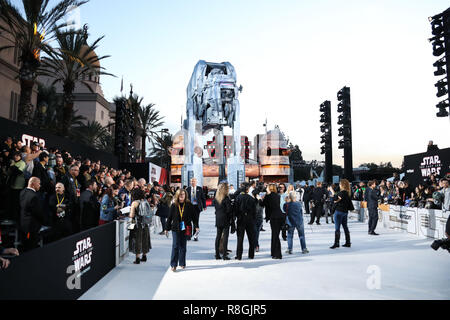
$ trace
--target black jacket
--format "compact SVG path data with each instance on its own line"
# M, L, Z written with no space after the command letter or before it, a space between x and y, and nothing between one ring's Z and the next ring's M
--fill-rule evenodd
M43 222L44 216L42 208L36 192L30 189L26 188L20 192L20 205L21 209L20 214L21 224L21 228L24 233L28 233L37 234L41 227Z
M233 220L233 210L231 200L229 197L225 197L220 205L214 198L213 204L214 203L215 208L216 222L215 226L218 227L229 227L231 223Z
M303 197L303 201L307 201L311 200L311 199L313 188L312 186L307 186L309 187L305 187Z
M169 230L179 232L180 230L180 222L184 220L185 226L190 226L192 222L194 225L194 229L198 227L198 221L195 217L194 212L194 206L190 202L186 202L183 215L182 220L181 219L179 209L177 205L172 204L170 208L170 213L166 221L166 225L164 230L171 231ZM180 204L181 210L184 206Z
M315 205L323 205L326 195L323 188L321 187L315 187L312 193L311 198L314 202Z
M200 211L203 211L205 208L206 210L206 199L202 188L198 186L196 187L196 191L197 205ZM190 185L186 190L188 197L189 201L192 203L191 195L192 189L192 188Z
M32 177L36 177L40 179L41 187L39 191L42 192L51 193L53 190L53 183L50 178L48 174L46 169L44 168L40 162L36 164L34 164L33 172L32 173Z
M74 179L68 172L62 179L62 183L63 183L65 187L65 191L66 191L70 199L70 200L74 205L79 203L79 198L77 195L77 189L80 190L81 186L77 179Z
M345 191L341 191L335 195L335 199L336 201L339 200L339 196L341 199L340 201L336 203L336 207L335 210L338 211L345 213L346 213L353 208L353 205L350 198L349 194Z
M367 207L370 208L378 208L378 191L375 189L368 188L369 189L366 189L367 198L366 196L367 202Z
M280 195L276 193L271 193L267 195L266 195L262 203L265 208L266 221L268 221L272 219L283 219L287 216L282 212L280 205Z
M99 219L100 213L100 206L98 201L95 195L89 190L85 190L81 195L80 200L80 209L81 219L80 224L83 229L87 229L98 226Z
M250 217L252 219L256 219L256 206L257 200L249 195L244 193L241 193L236 197L234 205L234 215L237 219L238 224L242 219Z
M66 206L64 211L65 215L63 219L71 219L71 208L72 208L69 197L68 196L66 192L63 196L59 196L58 200L55 193L50 196L49 201L49 206L51 213L51 221L53 226L57 223L55 222L61 221L62 218L58 217L57 214L57 205L58 201L56 200L63 201L60 203Z

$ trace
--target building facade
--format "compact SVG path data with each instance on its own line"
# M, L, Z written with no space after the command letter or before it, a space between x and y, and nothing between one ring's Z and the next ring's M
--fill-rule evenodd
M19 74L20 63L19 59L20 55L20 51L18 47L14 47L0 51L0 116L10 120L17 121L19 101L21 89L20 82L18 78ZM0 35L0 47L15 45L15 41L9 33L1 32ZM35 110L37 102L37 84L33 90L32 99L32 103ZM4 28L8 27L4 20L0 18L0 25Z

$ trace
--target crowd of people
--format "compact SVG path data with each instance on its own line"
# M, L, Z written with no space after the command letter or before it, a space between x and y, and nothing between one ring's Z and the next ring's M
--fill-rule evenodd
M69 152L55 148L46 148L41 144L34 142L29 146L23 145L22 141L9 137L4 141L0 161L0 193L2 200L0 204L0 221L13 221L19 232L20 252L25 252L38 247L42 237L41 231L43 226L49 227L44 239L45 243L52 242L82 231L110 222L123 216L120 210L132 205L132 193L137 190L141 191L149 204L155 207L158 199L162 194L163 190L158 183L148 184L145 179L137 179L133 177L130 171L111 168L99 162L77 156L72 156Z
M420 183L416 186L412 186L406 181L401 181L395 173L393 181L381 180L378 184L375 180L375 188L377 192L379 203L430 209L444 209L448 210L450 203L449 176L438 178L433 173L424 183ZM361 182L353 188L353 200L366 201L365 192L368 187L365 182Z
M273 259L282 259L280 233L287 244L286 254L292 254L294 233L297 229L302 254L310 253L306 246L303 217L303 210L310 215L309 225L318 224L323 216L329 224L329 217L335 226L335 238L330 250L340 247L341 225L345 236L343 247L351 247L350 232L348 226L348 212L355 210L352 200L367 202L369 219L368 224L368 235L377 236L378 210L379 204L392 203L401 205L410 204L414 197L414 193L408 194L408 181L401 181L395 174L393 183L383 180L379 182L372 180L356 184L352 187L348 180L342 179L339 184L326 185L320 182L314 186L286 185L282 183L259 183L255 181L243 184L237 191L226 183L221 183L218 187L213 203L215 210L216 222L215 259L230 260L228 245L229 235L236 233L237 238L236 259L241 261L243 254L243 242L246 234L249 244L248 259L254 259L255 253L259 251L259 237L264 219L271 224L271 255ZM174 203L170 209L170 219L164 226L165 234L172 230L173 240L171 267L172 271L176 271L177 266L186 267L186 243L190 239L192 227L199 232L199 213L204 206L196 210L190 202L192 189L196 188L196 180L192 179L192 187L180 189L174 196ZM433 201L434 206L449 211L450 193L448 179L444 178L437 181L435 176L431 176L429 184L433 189L433 200L440 198L440 202ZM396 197L388 194L397 188ZM393 198L400 202L390 202Z
M137 179L128 171L108 167L100 162L73 156L68 152L57 148L46 148L38 143L32 143L31 147L22 145L21 141L7 137L0 158L0 195L4 200L0 202L0 220L13 220L20 233L20 250L1 249L14 255L36 248L42 239L41 226L47 226L50 230L45 238L45 242L52 242L82 231L128 216L131 220L129 243L130 252L136 255L135 264L147 261L147 254L152 247L149 230L154 215L159 217L162 227L161 235L172 233L172 250L170 266L174 272L178 266L186 268L186 245L188 240L199 241L200 215L207 207L208 190L197 185L197 179L191 179L190 185L179 188L161 186L156 182L148 185L145 179ZM263 183L255 181L242 184L236 191L233 186L223 182L219 185L212 203L215 209L217 231L215 245L215 259L230 260L228 242L230 234L236 233L237 243L235 259L241 260L243 255L243 245L245 234L249 242L248 258L252 259L260 249L259 236L263 228L263 221L270 222L271 230L271 255L273 259L282 259L280 235L287 244L286 254L293 254L293 234L297 231L302 254L310 253L306 246L303 211L310 216L309 225L320 224L322 217L335 225L335 238L331 250L340 247L340 230L342 225L345 236L345 247L351 247L350 234L347 223L348 212L354 209L351 200L366 201L369 213L368 235L378 235L375 231L377 225L379 204L391 204L436 209L450 210L450 191L448 178L437 179L434 174L424 183L414 188L394 174L393 182L387 180L363 182L351 186L348 180L342 179L339 184L326 185L318 182L313 186L287 185L283 183ZM6 260L2 259L2 265L7 265Z

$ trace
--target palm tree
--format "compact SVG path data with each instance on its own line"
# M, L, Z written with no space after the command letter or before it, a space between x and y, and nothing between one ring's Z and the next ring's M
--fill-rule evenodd
M160 137L156 135L153 142L152 140L152 147L151 152L153 156L151 157L151 161L155 163L160 163L164 168L168 170L169 174L169 182L170 180L170 173L171 155L171 151L173 144L173 138L171 134L167 134Z
M156 129L164 124L163 119L164 117L160 116L159 111L154 108L155 104L151 103L146 106L142 106L143 98L133 93L128 100L129 106L133 112L135 116L134 123L137 130L137 135L141 136L142 139L141 144L141 158L145 163L146 153L146 140L150 137L156 137L157 133Z
M100 67L99 61L110 56L99 57L94 53L103 37L99 38L91 45L87 45L87 41L88 35L86 25L83 30L65 32L55 31L56 39L60 48L49 53L49 57L42 59L42 67L39 74L47 76L54 79L51 85L58 83L63 84L63 99L64 103L63 112L63 120L60 124L59 133L67 137L70 126L72 111L74 107L74 98L73 94L76 84L80 83L87 87L89 91L94 92L92 85L98 76L103 75L112 75L104 72L104 68Z
M33 122L35 126L39 126L55 134L58 134L58 129L63 120L63 109L62 107L63 103L61 95L56 93L56 88L52 86L45 86L39 83L38 86L37 109L44 104L46 105L46 111L44 115L40 115L40 110L36 110L35 115ZM78 127L84 124L87 120L85 117L77 114L77 110L72 110L71 119L68 128Z
M148 137L152 137L156 140L158 137L155 129L163 125L165 123L161 120L165 117L161 117L158 110L154 109L155 104L149 104L148 106L142 107L138 109L137 118L139 122L139 125L141 129L142 145L142 159L145 163L146 153L146 141Z
M82 142L83 143L98 149L103 149L108 141L110 135L107 129L100 124L96 121L88 121L87 124L83 124L79 126L73 128L72 133L74 138Z
M8 0L0 0L0 13L2 18L6 23L7 27L0 27L0 30L9 35L14 39L10 44L0 48L0 51L13 48L18 47L20 51L19 59L21 63L18 77L20 81L21 89L19 104L18 121L24 124L29 124L32 119L32 114L33 106L31 102L32 91L36 81L40 64L40 55L41 51L49 53L53 51L52 47L48 44L54 39L55 32L68 25L58 23L72 7L81 6L89 0L61 0L51 9L47 8L50 0L21 0L25 14L24 17L17 8Z

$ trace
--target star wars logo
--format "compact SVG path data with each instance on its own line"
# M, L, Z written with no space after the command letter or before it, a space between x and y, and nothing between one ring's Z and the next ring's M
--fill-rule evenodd
M427 177L431 175L432 174L440 175L442 166L440 159L438 155L434 155L436 156L430 156L424 157L421 164L420 163L420 168L422 175L422 177Z
M74 252L72 260L74 261L75 272L80 272L80 276L91 269L88 267L91 263L92 259L93 247L90 236L88 238L81 240L76 243L76 249Z
M44 139L37 137L35 137L30 135L24 134L22 136L22 140L23 144L28 146L30 147L32 142L37 142L43 147L45 147L46 144L45 139Z

